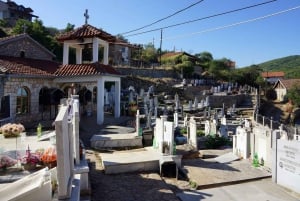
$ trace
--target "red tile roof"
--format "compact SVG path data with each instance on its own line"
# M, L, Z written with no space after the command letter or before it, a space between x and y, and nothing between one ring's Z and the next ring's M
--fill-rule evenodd
M280 71L278 72L262 72L262 74L261 74L263 78L279 77L284 77L285 75L285 73Z
M52 61L45 60L41 60L25 58L2 56L0 54L0 73L14 74L29 75L35 75L52 76L55 71L56 71L60 64L56 62Z
M282 84L283 84L286 89L290 89L295 86L300 86L300 79L283 79L281 80L280 80Z
M69 32L61 34L57 38L58 41L62 42L66 40L72 40L86 38L90 38L97 37L103 40L110 42L114 42L118 39L116 37L100 29L94 27L88 24L86 24L82 26Z
M98 63L84 64L67 64L60 67L55 73L56 76L70 76L89 75L103 75L108 74L115 75L119 75L121 74L117 71L111 66L102 64L97 62Z
M189 54L185 52L168 52L164 54L163 53L162 58L177 57L175 56L185 55L195 60L200 60L199 58L193 55Z
M182 52L168 52L164 54L161 56L167 58L169 57L173 57L176 56L181 55L184 53Z

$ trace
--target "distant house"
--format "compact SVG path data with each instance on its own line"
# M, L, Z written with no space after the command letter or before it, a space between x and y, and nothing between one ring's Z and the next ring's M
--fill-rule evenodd
M193 55L189 54L185 52L169 52L167 53L166 53L161 56L162 64L166 64L175 65L181 63L181 61L180 57L185 56L187 56L189 60L195 64L196 64L197 60L198 62L202 61L197 57ZM202 68L199 66L195 65L194 68L194 74L199 75L201 75L202 72Z
M285 73L281 71L277 71L279 72L262 72L261 76L265 79L264 80L272 84L273 84L279 80L280 79L284 79Z
M177 60L175 59L181 56L186 56L190 59L189 60L193 62L199 61L201 60L197 57L193 55L189 54L185 52L168 52L166 53L161 56L162 58L162 60L167 60L171 62L173 62L173 64L177 64L176 62Z
M39 17L33 14L33 10L29 7L24 7L23 5L19 5L14 2L10 0L7 0L7 2L0 1L0 19L7 21L10 26L14 26L16 22L18 19L22 19L26 20L31 21L33 17L37 18Z
M279 101L283 101L288 91L289 90L293 87L296 86L300 86L300 79L280 79L274 84L273 88L275 91L277 96L277 100Z
M115 41L110 43L109 46L109 62L111 65L118 66L131 65L133 61L132 60L132 55L134 51L140 49L138 48L142 48L140 46L131 44L116 38L116 40Z

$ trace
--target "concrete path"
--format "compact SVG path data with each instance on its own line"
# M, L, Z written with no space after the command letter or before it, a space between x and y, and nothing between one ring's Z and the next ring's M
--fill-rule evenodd
M300 201L300 196L272 182L271 179L263 179L265 180L260 180L252 182L245 183L215 188L194 191L178 193L177 196L183 201L242 201L240 200L247 201L254 201L252 200L261 201Z

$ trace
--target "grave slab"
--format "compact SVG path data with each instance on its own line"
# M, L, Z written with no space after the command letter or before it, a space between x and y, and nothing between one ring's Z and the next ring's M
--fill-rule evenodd
M141 147L143 146L142 141L142 136L136 136L136 133L129 133L125 134L111 134L97 135L93 135L93 136L90 141L91 141L91 146L95 149L99 150L117 148L136 147Z
M234 154L230 152L228 153L227 153L223 155L219 156L215 158L215 161L219 163L229 163L233 161L239 160L239 157Z
M229 163L217 163L215 158L199 159L201 158L195 159L187 159L183 161L183 169L186 173L188 178L194 181L198 184L198 189L200 189L218 186L226 184L238 183L238 182L264 178L271 177L271 173L269 169L265 167L260 167L256 168L252 166L251 161L243 159L244 160L233 161ZM207 156L208 155L212 156L216 155L221 156L222 151L226 153L229 150L210 150L207 153L202 150L202 153Z
M159 153L151 147L144 147L146 148L127 151L121 151L110 153L100 153L99 156L101 157L104 170L106 174L114 174L131 172L142 171L159 171L159 161L161 157L161 154Z

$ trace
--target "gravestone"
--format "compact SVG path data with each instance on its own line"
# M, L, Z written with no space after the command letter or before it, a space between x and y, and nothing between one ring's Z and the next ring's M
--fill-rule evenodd
M217 133L217 122L214 120L213 120L210 126L211 127L210 130L210 135L216 135Z
M144 94L145 92L143 88L140 89L140 95L139 93L140 97L144 97Z
M205 120L205 136L209 135L210 133L211 128L210 125L210 121L209 120Z
M250 155L251 152L250 147L250 132L240 126L238 126L236 130L236 135L233 136L233 153L238 156L244 158L242 159L247 159Z
M58 187L58 198L63 199L70 198L71 194L72 183L73 177L73 167L72 169L74 159L73 154L73 145L70 140L72 132L70 132L72 128L68 120L68 105L62 105L57 116L55 120L56 139L57 151L57 179L59 184Z
M191 111L193 108L193 104L191 100L189 100L188 109L189 110Z
M140 134L140 117L139 110L137 110L136 115L136 136L139 136Z
M193 146L195 150L198 150L197 135L197 125L195 120L194 117L191 117L189 121L189 130L190 128L189 134L188 143Z
M198 109L198 99L199 98L195 97L194 102L194 108L197 109Z
M210 105L209 101L209 97L207 96L205 100L204 106L207 107Z
M200 103L200 108L203 108L204 106L204 100L202 99Z
M174 113L174 126L175 128L178 127L178 114L176 110Z
M167 121L167 116L161 116L161 118L157 118L156 120L155 133L155 148L158 149L161 154L173 155L174 137L174 133L173 122L171 122Z

